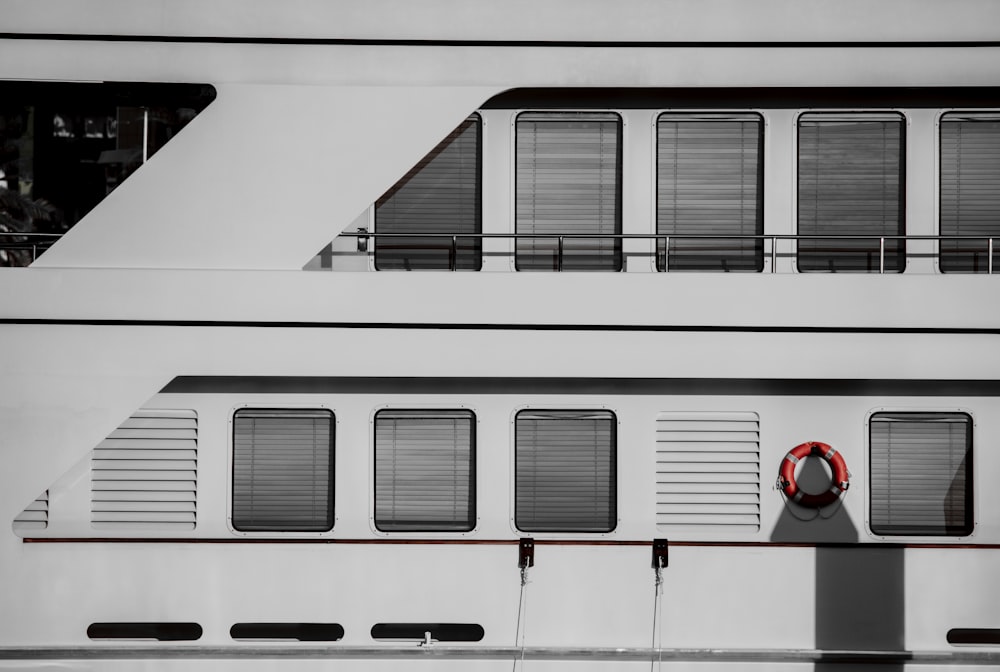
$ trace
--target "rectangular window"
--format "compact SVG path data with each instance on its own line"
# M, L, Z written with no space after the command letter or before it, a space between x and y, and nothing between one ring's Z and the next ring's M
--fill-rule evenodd
M377 412L375 420L375 525L378 530L389 532L412 531L470 531L475 525L475 415L467 410L386 410Z
M657 270L761 271L763 267L763 243L761 239L739 237L763 234L763 119L757 114L676 114L661 114L657 122L657 235L670 235L668 251L663 240L658 241ZM685 236L725 236L729 238L693 238Z
M886 535L944 535L965 536L973 530L972 421L966 413L912 413L883 412L872 415L870 422L870 512L872 533Z
M622 269L621 239L612 236L621 233L622 121L616 113L523 113L517 117L516 127L516 232L520 237L516 245L516 270L564 270L617 271Z
M515 420L515 524L519 530L529 532L608 532L616 528L616 415L610 411L526 410L518 413Z
M940 126L940 235L945 236L976 236L974 239L953 240L942 239L940 249L940 267L943 272L987 272L989 268L989 249L988 238L993 237L993 271L1000 271L1000 112L985 113L949 113L942 116Z
M904 168L905 164L904 119L900 114L850 114L808 113L800 116L798 126L798 234L820 238L798 241L798 270L803 271L824 271L901 272L905 265L905 242L900 239L885 238L882 253L880 236L904 236Z
M479 270L481 266L481 168L481 120L478 114L473 114L451 133L376 202L375 233L401 234L393 237L375 237L375 265L377 270ZM447 234L434 236L426 234Z
M334 416L330 411L319 409L239 409L233 416L233 488L232 521L234 529L244 531L329 531L333 526L334 480Z

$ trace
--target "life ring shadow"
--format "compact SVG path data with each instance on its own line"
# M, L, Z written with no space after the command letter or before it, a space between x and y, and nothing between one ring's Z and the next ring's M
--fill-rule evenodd
M861 543L859 530L841 501L818 511L787 502L779 492L774 494L783 500L783 510L770 536L771 542L815 544L815 649L831 651L905 651L905 573L903 548ZM829 481L829 475L819 459L808 459L802 466L798 479L803 484ZM903 670L905 656L898 662L873 664L870 669L885 672ZM844 671L843 664L819 662L815 666L816 672ZM861 672L869 668L865 663L854 663L849 667L854 672ZM859 496L859 493L848 490L843 497Z

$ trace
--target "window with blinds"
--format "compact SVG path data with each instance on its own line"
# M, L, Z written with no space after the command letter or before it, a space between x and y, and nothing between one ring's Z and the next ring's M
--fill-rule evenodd
M243 531L328 531L333 527L334 417L330 411L318 409L239 409L233 416L233 485L232 524L235 529Z
M870 526L873 533L885 535L969 535L973 528L973 503L972 420L966 413L885 413L875 413L870 420Z
M657 122L657 234L671 236L668 243L662 239L658 241L657 270L761 271L763 267L763 239L739 238L763 234L763 120L759 114L670 114L661 114Z
M516 232L518 236L515 263L517 270L560 270L617 271L622 269L621 238L609 237L621 233L622 121L616 113L521 113L516 120Z
M515 419L515 525L519 530L529 532L610 532L617 524L616 451L616 415L610 411L526 410L518 413Z
M798 270L803 271L846 271L879 272L884 259L884 271L902 272L905 264L905 242L900 239L884 239L884 256L880 251L880 236L904 236L904 165L904 120L900 114L850 114L808 113L800 116L798 124L798 231L799 235L831 237L798 241Z
M940 235L945 236L975 236L979 239L942 239L940 246L940 267L943 272L987 272L989 268L989 237L993 237L993 268L1000 271L1000 112L985 113L950 113L942 115L940 126Z
M475 527L475 415L469 410L382 410L375 415L375 527L386 532L420 531L469 531Z
M481 171L481 118L474 113L451 133L377 201L375 212L375 233L406 234L388 237L377 236L375 240L375 265L377 270L479 270L481 266ZM429 236L425 234L448 234L444 236Z

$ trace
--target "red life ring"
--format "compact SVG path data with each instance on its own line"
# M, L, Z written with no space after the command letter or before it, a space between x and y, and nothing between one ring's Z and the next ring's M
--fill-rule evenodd
M778 486L788 499L803 506L822 508L837 501L848 488L850 475L844 457L830 445L819 442L806 442L795 447L784 457L779 470ZM832 471L831 485L828 490L818 494L809 494L801 490L796 482L794 473L796 464L808 455L816 455L827 461Z

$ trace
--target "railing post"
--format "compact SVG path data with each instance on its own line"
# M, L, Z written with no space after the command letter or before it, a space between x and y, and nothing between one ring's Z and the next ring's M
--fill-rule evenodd
M664 272L669 271L668 267L669 265L668 261L669 257L669 248L670 236L664 236Z
M558 271L562 271L563 263L564 241L564 237L560 235L558 238L557 268Z
M880 266L879 273L884 275L884 264L885 242L885 238L880 236Z
M988 240L988 274L993 274L993 240L994 240L991 236Z
M33 243L32 246L32 260L33 262L38 259L37 258L37 244Z
M452 235L451 258L451 271L457 271L458 260L457 257L458 252L457 247L457 235Z
M771 236L771 272L774 273L776 272L776 252L777 236Z

